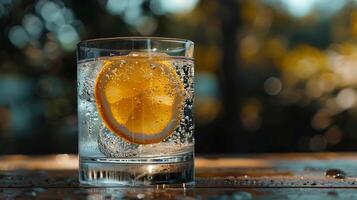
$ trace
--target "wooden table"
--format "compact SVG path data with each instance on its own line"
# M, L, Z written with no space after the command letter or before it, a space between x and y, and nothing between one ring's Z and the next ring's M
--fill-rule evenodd
M198 157L195 161L196 165L196 186L191 188L173 187L166 185L142 188L109 187L103 188L97 187L84 187L79 185L77 181L77 171L78 163L77 156L64 154L37 157L17 155L0 157L0 199L30 199L34 198L45 199L172 199L304 199L357 199L357 153L334 153L300 154L267 154L255 155Z

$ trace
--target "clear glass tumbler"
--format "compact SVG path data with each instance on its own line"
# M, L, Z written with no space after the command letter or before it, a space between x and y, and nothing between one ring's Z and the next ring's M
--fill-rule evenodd
M194 89L194 68L193 55L194 43L188 40L167 38L143 37L121 37L87 40L79 43L77 49L77 61L78 113L79 141L79 180L81 184L87 184L99 186L118 185L129 185L184 184L189 185L194 183L194 126L192 112Z

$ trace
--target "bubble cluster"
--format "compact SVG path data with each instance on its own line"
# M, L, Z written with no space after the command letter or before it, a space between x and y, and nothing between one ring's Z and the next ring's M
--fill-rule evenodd
M103 155L98 149L97 143L97 139L100 125L102 123L100 118L96 107L93 87L94 89L95 79L102 65L102 61L87 61L89 62L78 63L78 79L77 83L78 99L78 117L79 139L79 151L81 155L90 156L98 156Z
M124 157L135 156L137 153L136 149L137 149L139 145L128 142L114 134L103 125L100 129L99 131L98 138L98 145L99 149L102 153L108 157Z
M78 70L77 75L78 73L78 79L77 83L78 91L78 98L82 100L85 100L91 102L95 102L94 95L94 90L93 90L95 82L95 79L99 71L100 66L102 65L102 61L94 61L92 62L87 62L79 64Z
M183 84L185 89L185 100L182 106L182 114L179 125L176 129L172 135L165 139L165 142L172 142L176 144L189 144L193 143L194 139L194 134L193 136L194 129L194 125L192 109L193 105L194 95L194 65L192 60L186 60L178 59L173 62L173 65Z

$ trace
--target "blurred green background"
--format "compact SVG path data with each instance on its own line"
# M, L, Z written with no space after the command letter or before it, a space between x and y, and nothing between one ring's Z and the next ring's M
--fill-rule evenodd
M69 0L0 0L0 154L20 153L24 154L77 153L76 62L76 43L85 39L104 37L133 36L156 36L186 38L195 42L196 95L195 104L196 128L196 152L201 153L241 153L264 152L319 151L353 151L357 149L357 0L231 0L98 0L81 1Z

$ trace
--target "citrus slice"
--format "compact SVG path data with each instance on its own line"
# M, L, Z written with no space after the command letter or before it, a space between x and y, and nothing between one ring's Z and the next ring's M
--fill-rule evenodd
M94 91L98 111L106 127L119 136L133 143L140 144L147 144L156 143L161 141L172 133L177 126L180 119L184 94L184 90L183 85L172 64L172 60L165 54L160 54L132 53L126 56L116 56L103 60L103 66L96 79Z

